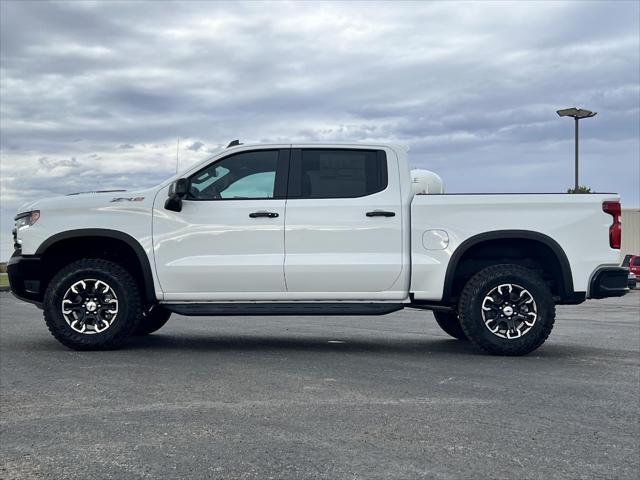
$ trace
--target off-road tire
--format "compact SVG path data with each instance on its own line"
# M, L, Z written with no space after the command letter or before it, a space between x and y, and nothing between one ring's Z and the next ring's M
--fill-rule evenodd
M129 272L119 264L103 259L83 259L74 262L59 271L50 282L45 292L43 304L44 319L52 335L65 346L75 350L108 350L120 348L124 342L137 328L142 315L142 307L139 286ZM66 291L76 282L85 279L97 279L105 282L113 289L118 299L118 312L112 324L103 332L91 334L79 333L68 324L62 313L62 301Z
M443 331L452 337L461 340L468 340L460 324L457 313L445 311L434 311L433 314L437 323Z
M500 264L483 269L472 277L464 287L459 300L458 310L461 327L469 340L487 352L496 355L517 356L524 355L533 351L542 345L548 337L553 327L555 319L555 306L551 292L546 284L540 276L531 270L521 266L512 264ZM505 339L495 335L484 323L482 315L482 304L485 297L491 290L500 285L509 283L520 285L529 291L537 306L538 316L532 328L519 338Z
M162 328L168 321L172 313L158 305L153 305L143 313L141 320L133 334L136 336L142 336L150 334Z

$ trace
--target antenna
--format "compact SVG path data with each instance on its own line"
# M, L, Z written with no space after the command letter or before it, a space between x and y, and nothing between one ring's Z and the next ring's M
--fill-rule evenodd
M176 157L176 174L178 173L179 161L179 149L180 137L177 138Z
M238 139L234 139L236 140L233 140L228 144L226 148L228 148L236 146L242 145Z

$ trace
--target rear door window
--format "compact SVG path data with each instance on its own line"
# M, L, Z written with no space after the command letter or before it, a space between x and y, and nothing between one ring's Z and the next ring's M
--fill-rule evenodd
M296 198L353 198L367 196L384 190L387 186L387 166L386 157L384 151L353 149L304 149L293 151L290 178L289 197Z

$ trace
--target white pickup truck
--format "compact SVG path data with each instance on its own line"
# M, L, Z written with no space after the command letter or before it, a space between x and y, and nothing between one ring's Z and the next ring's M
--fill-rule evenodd
M627 291L627 270L618 266L621 230L619 197L615 194L416 194L404 147L375 144L286 144L278 145L236 145L153 188L140 191L91 192L36 201L19 209L14 230L15 252L7 266L13 294L42 308L50 332L66 346L82 350L120 347L128 336L152 333L164 325L173 311L183 315L378 315L406 308L432 310L440 327L453 337L469 340L492 354L521 355L533 351L546 340L554 324L555 304L579 304L586 299L624 295Z

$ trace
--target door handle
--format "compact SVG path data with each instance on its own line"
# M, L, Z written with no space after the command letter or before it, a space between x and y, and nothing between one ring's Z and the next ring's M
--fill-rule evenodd
M378 210L374 210L376 211L371 211L366 213L367 218L368 217L391 217L395 216L395 212L386 211Z
M261 211L257 211L259 212L254 212L249 214L249 217L252 218L266 217L269 218L275 218L279 217L279 214L275 212Z

